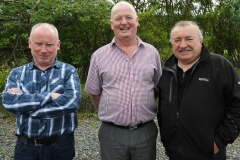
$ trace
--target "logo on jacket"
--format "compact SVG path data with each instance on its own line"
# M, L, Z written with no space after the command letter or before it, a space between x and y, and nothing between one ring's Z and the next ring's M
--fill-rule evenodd
M209 82L209 79L207 78L199 78L199 81L204 81Z
M240 84L240 81L237 83Z

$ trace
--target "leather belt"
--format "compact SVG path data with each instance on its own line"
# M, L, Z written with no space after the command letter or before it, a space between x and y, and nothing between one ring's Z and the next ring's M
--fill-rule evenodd
M133 126L125 126L117 125L112 122L104 122L104 121L102 122L116 127L119 128L131 130L135 130L140 128L146 124L153 121L154 120L150 120L150 121L143 123L138 124Z
M71 133L65 134L57 137L51 138L37 139L29 138L23 135L21 135L17 136L19 141L26 142L29 144L31 144L35 146L39 146L50 145L56 142L69 138L69 137L74 135L73 132Z

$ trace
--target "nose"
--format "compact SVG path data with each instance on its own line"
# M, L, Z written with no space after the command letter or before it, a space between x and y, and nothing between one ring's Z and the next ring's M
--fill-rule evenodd
M122 18L122 20L121 24L127 24L127 20L124 16L124 18Z
M180 42L179 46L183 48L187 47L187 44L185 40L184 40L180 41Z
M42 45L41 50L41 52L47 52L47 46L46 45Z

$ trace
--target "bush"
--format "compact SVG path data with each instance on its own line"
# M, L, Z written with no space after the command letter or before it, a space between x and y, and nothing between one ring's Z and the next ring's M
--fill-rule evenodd
M0 65L0 93L2 93L3 89L4 91L6 81L7 79L8 74L10 73L10 69L9 69L5 67L4 66L3 64L1 67Z
M237 69L238 74L240 77L240 69Z
M0 100L2 103L2 91L4 90L6 81L7 79L8 74L10 73L10 69L5 67L3 64L1 67L0 65ZM0 118L13 117L14 115L6 110L3 106L1 102L0 107Z
M82 113L83 112L88 112L92 113L97 111L96 110L92 102L89 94L84 91L85 85L86 84L81 84L81 97L80 106L78 112Z
M84 91L82 88L82 95L80 105L79 112L84 112L88 111L89 112L95 112L96 110L92 102L89 94L85 92Z

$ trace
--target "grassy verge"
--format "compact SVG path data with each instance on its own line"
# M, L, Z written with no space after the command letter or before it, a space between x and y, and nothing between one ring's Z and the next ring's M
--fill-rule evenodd
M15 115L9 112L1 105L0 106L0 119L14 119L15 117ZM1 125L1 121L0 123Z
M94 119L98 120L98 116L96 110L95 112L91 111L85 111L83 112L79 112L78 114L78 118L81 122L81 120L90 119L88 118L93 119Z

